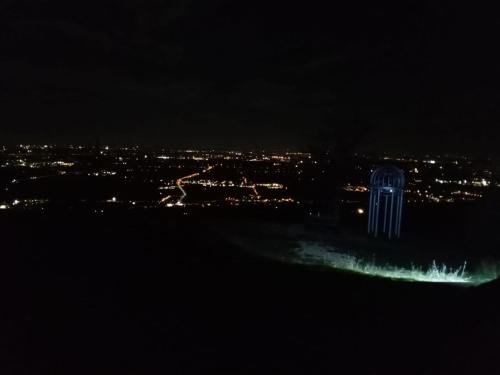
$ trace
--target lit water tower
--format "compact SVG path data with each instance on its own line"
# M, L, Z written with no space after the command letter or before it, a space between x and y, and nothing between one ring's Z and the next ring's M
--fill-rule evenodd
M405 181L404 172L400 169L394 166L384 166L377 169L372 173L370 181L370 195L368 225L368 233L377 237L380 233L387 236L390 239L394 237L400 238L403 204L403 200Z

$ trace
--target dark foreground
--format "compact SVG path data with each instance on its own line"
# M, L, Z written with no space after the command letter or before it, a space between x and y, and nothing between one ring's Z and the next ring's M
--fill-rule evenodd
M0 374L179 374L202 373L261 374L319 373L366 374L499 374L500 366L497 362L500 333L500 314L496 308L500 293L500 285L492 284L470 289L440 285L408 284L367 278L320 269L311 269L275 263L252 257L229 243L220 232L209 230L209 220L163 217L159 214L124 214L98 217L63 213L33 216L1 214L2 247L0 255Z

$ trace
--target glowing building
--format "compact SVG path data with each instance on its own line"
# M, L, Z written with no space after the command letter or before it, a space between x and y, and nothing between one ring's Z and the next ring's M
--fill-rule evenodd
M403 204L403 200L405 181L404 172L400 169L394 166L385 166L377 169L372 173L370 183L370 193L368 223L368 233L378 237L381 233L390 239L394 237L400 238Z

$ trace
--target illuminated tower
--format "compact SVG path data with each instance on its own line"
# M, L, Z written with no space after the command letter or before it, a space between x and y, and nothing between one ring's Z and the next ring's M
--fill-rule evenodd
M370 181L370 195L368 225L368 233L373 234L376 238L381 233L390 239L394 237L400 238L403 204L403 200L405 181L404 172L400 169L394 166L385 166L377 169L372 173Z

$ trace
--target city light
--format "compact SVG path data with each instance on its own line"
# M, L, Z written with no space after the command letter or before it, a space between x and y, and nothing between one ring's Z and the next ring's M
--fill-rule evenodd
M20 173L10 176L11 185L25 186L25 182L57 177L64 178L79 178L83 175L122 185L128 181L148 184L159 190L167 190L171 197L167 200L160 196L143 199L135 196L136 206L145 208L157 205L166 207L167 203L186 202L189 193L189 202L186 207L213 207L226 204L230 206L245 204L268 206L272 203L286 205L291 200L308 210L307 205L314 204L315 196L297 199L297 187L293 182L318 184L318 176L329 172L316 156L307 153L291 152L188 150L178 150L168 151L164 149L143 151L140 147L109 147L98 151L105 151L106 163L89 164L87 155L97 156L94 148L73 145L67 148L62 159L59 147L51 146L24 145L13 150L3 146L3 161L0 166ZM493 182L492 166L477 165L469 158L450 158L425 156L424 158L395 156L385 156L377 161L368 156L358 155L354 168L356 175L366 176L382 162L394 162L407 172L408 183L405 189L405 203L420 204L448 204L475 201L483 198L486 190L492 185L496 187L499 183ZM355 215L364 215L357 208L357 204L365 204L369 191L367 179L352 176L342 189L342 203L355 205L351 210ZM16 202L9 193L4 199L11 203L13 209L44 207L47 197L28 196ZM115 199L109 198L107 202L114 203L121 202L116 198L121 191L115 190ZM16 194L16 186L5 186ZM213 168L217 168L217 172L207 175ZM133 206L132 199L123 202ZM180 194L173 194L176 188Z

